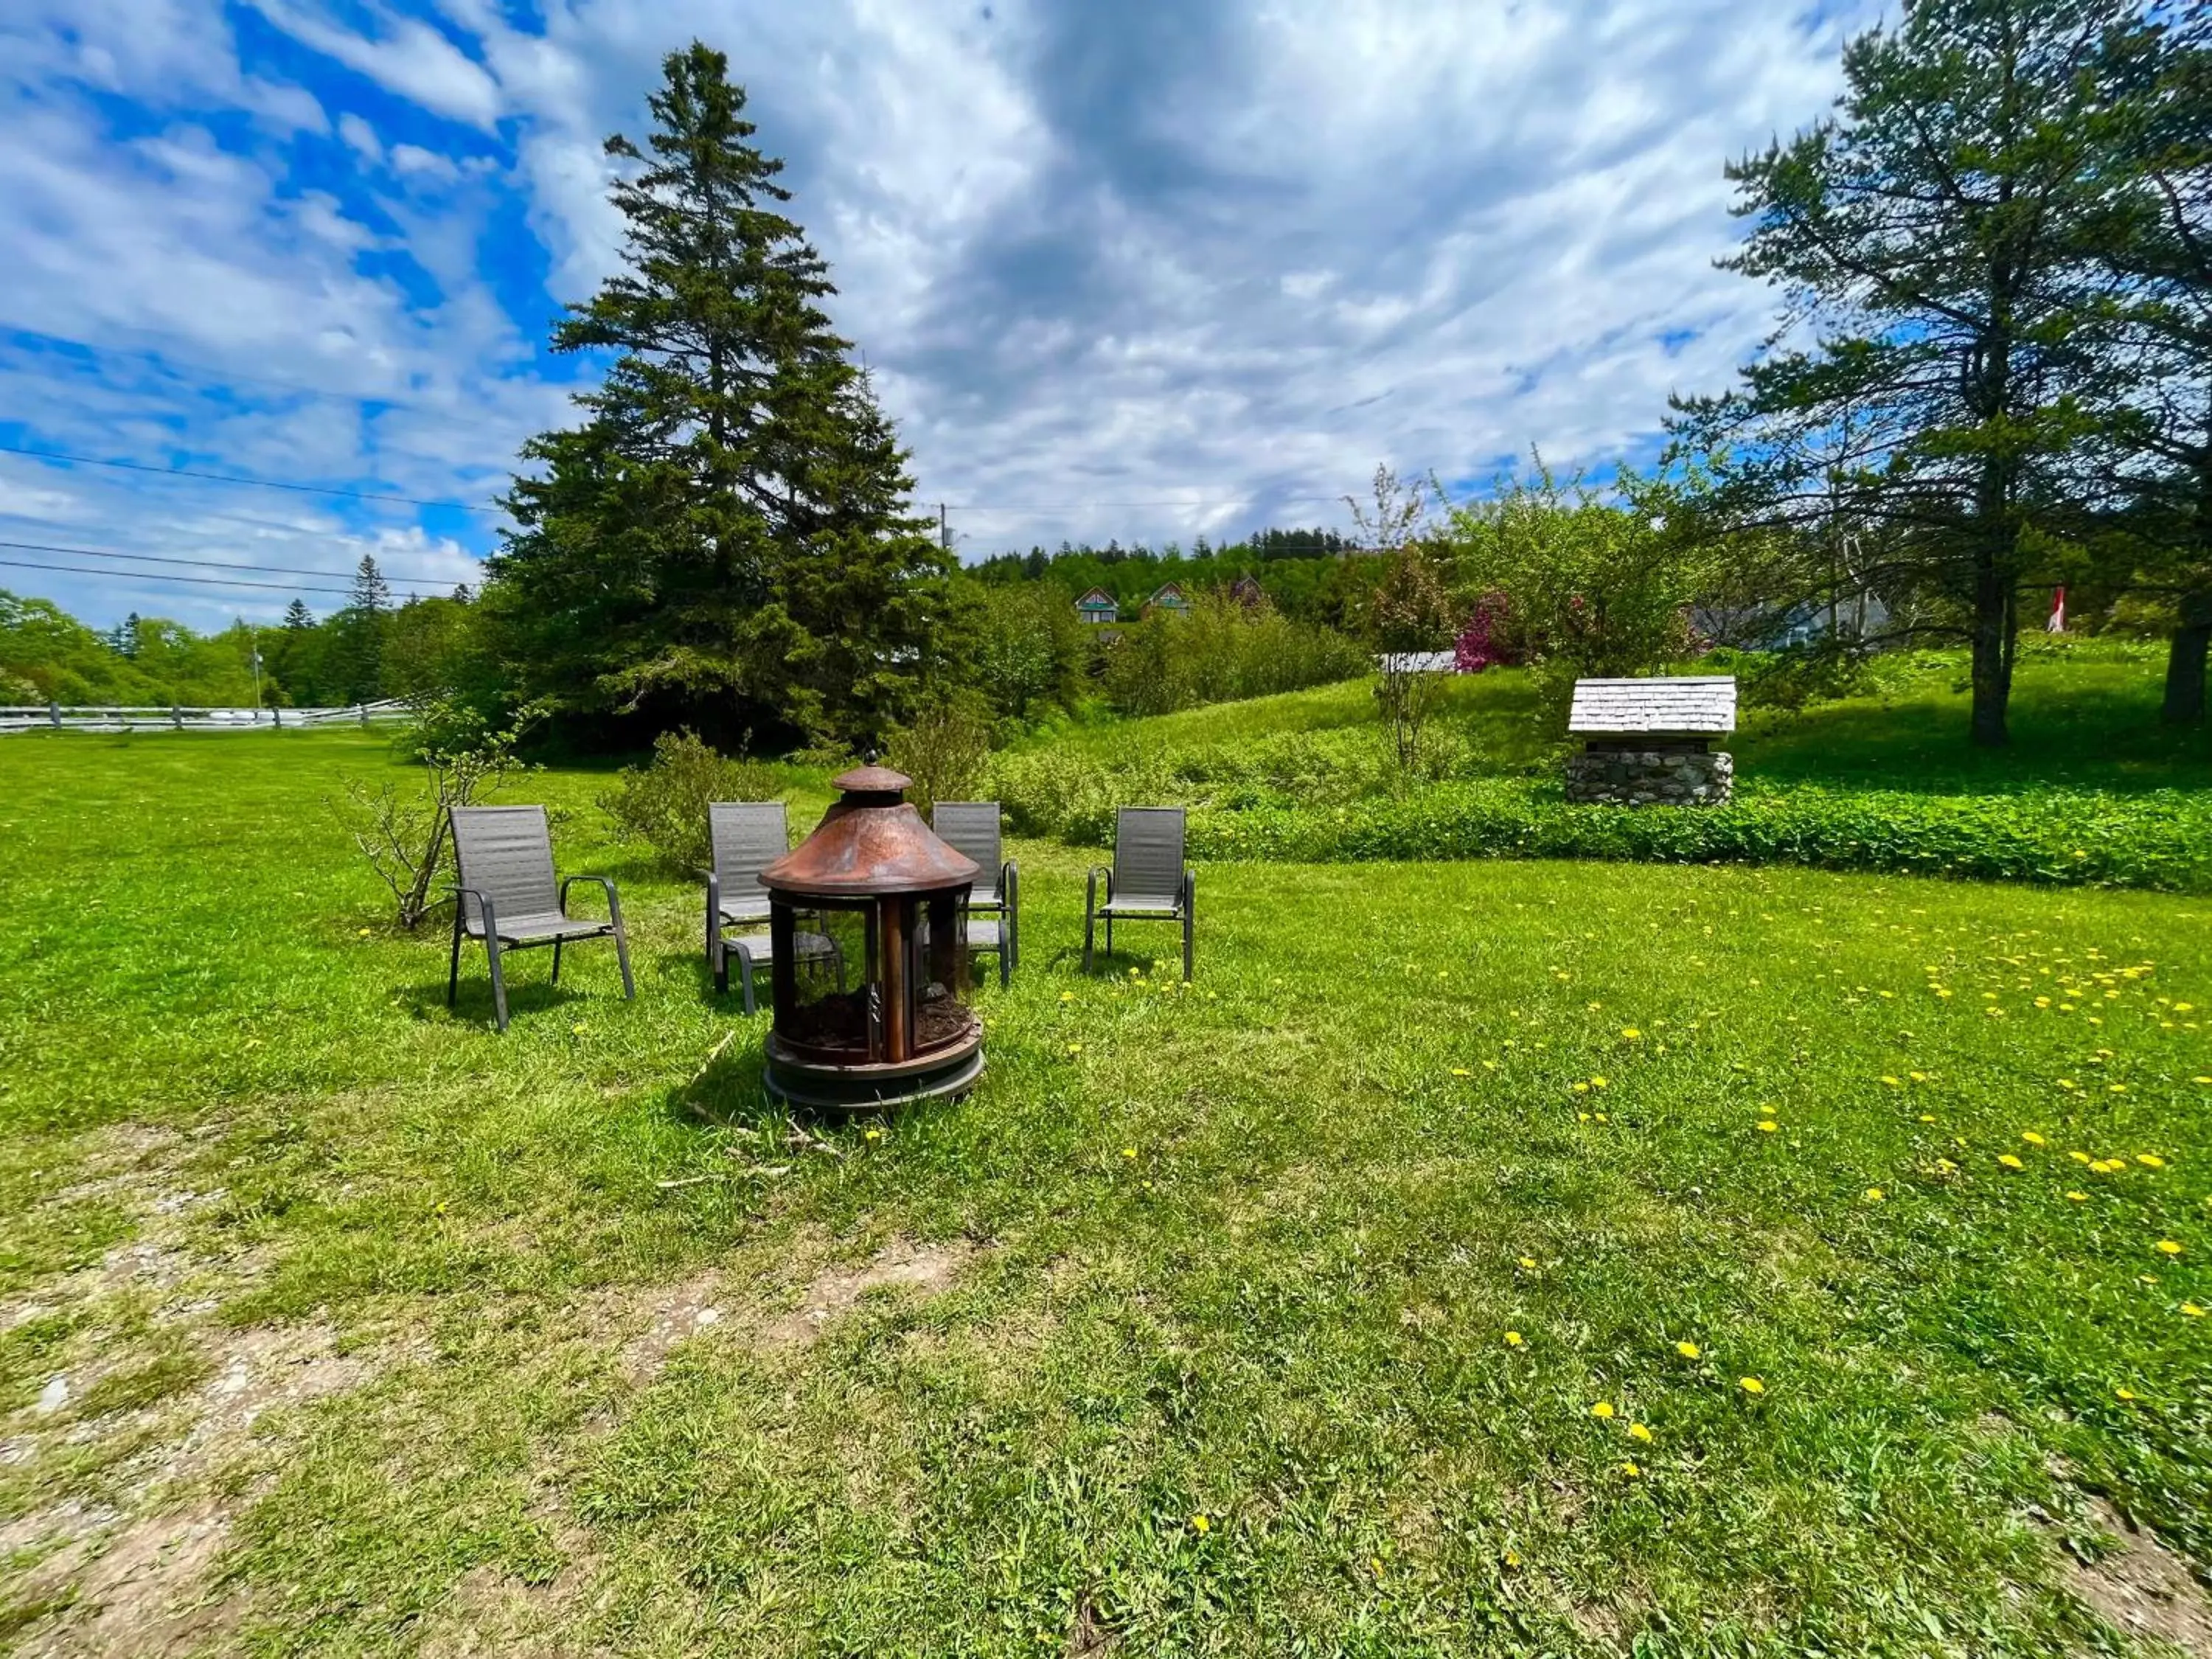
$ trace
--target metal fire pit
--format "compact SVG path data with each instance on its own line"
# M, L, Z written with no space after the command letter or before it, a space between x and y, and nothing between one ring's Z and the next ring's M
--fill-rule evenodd
M940 840L902 796L911 780L894 770L869 764L833 781L841 795L808 839L761 872L769 898L774 1020L767 1047L766 1082L771 1091L792 1104L831 1110L866 1109L966 1091L983 1072L981 1024L971 1006L965 903L979 866Z

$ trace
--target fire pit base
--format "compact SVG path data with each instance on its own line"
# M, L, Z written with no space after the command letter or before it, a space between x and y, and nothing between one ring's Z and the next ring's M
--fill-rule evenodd
M970 1090L986 1069L980 1041L961 1050L899 1066L828 1066L796 1060L771 1036L763 1083L771 1094L789 1105L817 1110L848 1112L875 1110L921 1099L959 1095Z

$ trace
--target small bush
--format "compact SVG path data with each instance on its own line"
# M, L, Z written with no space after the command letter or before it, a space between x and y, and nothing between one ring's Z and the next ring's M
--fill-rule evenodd
M912 780L906 796L927 820L938 801L973 799L990 753L991 723L984 713L963 702L946 702L926 709L891 736L884 762Z
M707 809L710 803L775 799L779 793L775 774L756 763L723 756L689 730L665 733L655 741L653 759L647 767L623 769L615 787L597 799L623 839L645 842L670 868L688 872L705 867L710 856Z

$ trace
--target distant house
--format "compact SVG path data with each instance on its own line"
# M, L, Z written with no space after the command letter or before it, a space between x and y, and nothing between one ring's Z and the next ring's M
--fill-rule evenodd
M1178 583L1170 582L1158 588L1144 604L1140 614L1147 616L1158 611L1171 614L1188 614L1192 606Z
M1238 578L1227 590L1229 599L1248 610L1257 610L1265 602L1265 593L1260 584L1253 578L1248 575Z
M1118 620L1119 606L1114 597L1101 588L1094 586L1076 600L1076 609L1082 622L1090 625L1112 624Z

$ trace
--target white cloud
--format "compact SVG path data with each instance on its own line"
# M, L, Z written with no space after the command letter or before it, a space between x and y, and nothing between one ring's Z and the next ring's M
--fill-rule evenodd
M0 29L0 144L15 161L0 190L0 241L12 257L3 323L99 348L94 365L0 345L9 411L53 447L447 499L489 495L526 433L568 415L532 358L550 304L586 296L618 253L601 140L616 129L642 137L661 56L698 36L727 49L768 150L788 157L794 213L836 267L835 320L861 348L912 449L921 498L1025 510L955 513L972 552L1062 538L1217 535L1272 521L1332 521L1376 461L1474 477L1537 443L1562 465L1601 464L1650 442L1670 390L1720 387L1769 325L1770 295L1711 262L1735 243L1722 162L1820 115L1838 85L1841 34L1871 20L1875 0L1839 18L1757 0L551 0L526 30L488 0L441 0L442 22L298 0L254 0L288 36L427 112L422 123L348 105L348 76L291 85L246 68L218 10L180 0L32 0ZM0 459L0 509L150 551L266 545L314 568L343 569L386 533L427 533L424 550L394 549L444 579L466 555L406 509L34 468ZM331 131L376 168L338 191L301 188L288 144ZM210 110L252 113L256 141L218 140ZM486 255L520 211L542 248ZM140 106L128 137L111 133L92 94ZM435 118L483 132L447 155ZM547 295L518 284L542 258ZM1173 508L1056 505L1168 500Z
M379 14L375 34L362 34L277 0L253 0L261 14L303 45L349 66L394 93L451 118L488 129L501 116L502 101L497 84L486 70L437 29L416 19Z

